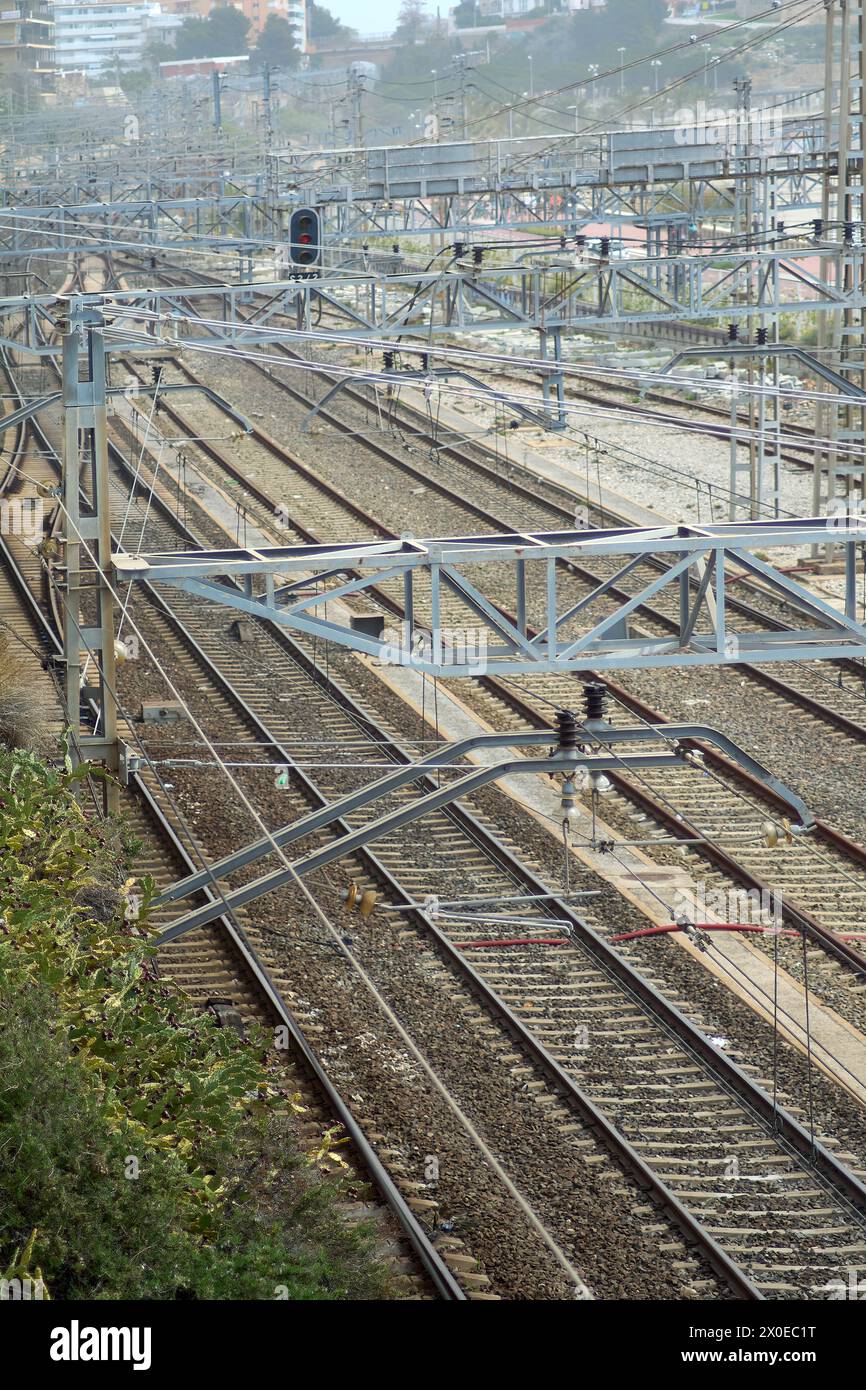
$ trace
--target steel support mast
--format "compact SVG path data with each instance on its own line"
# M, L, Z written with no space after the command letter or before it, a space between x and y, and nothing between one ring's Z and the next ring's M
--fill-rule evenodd
M62 340L62 380L64 419L62 473L63 537L64 543L62 599L66 710L72 734L73 756L104 762L111 773L118 769L115 643L109 489L106 390L106 356L101 313L74 300ZM117 809L117 786L109 781L105 791L106 810ZM92 725L89 716L94 707L97 715ZM81 495L89 492L90 506Z

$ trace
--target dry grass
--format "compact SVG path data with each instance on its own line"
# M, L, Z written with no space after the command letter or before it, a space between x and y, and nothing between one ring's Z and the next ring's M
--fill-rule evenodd
M35 673L33 657L12 637L0 631L0 747L36 750L45 749L51 739L51 711L43 680Z

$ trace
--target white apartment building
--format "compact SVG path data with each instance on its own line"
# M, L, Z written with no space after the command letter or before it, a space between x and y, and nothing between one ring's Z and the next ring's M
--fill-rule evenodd
M103 74L108 66L140 67L144 47L149 39L167 37L167 32L181 24L181 17L164 14L156 0L129 0L125 3L114 0L57 0L54 7L56 68L62 70L83 70L89 75Z
M302 52L306 51L307 37L307 0L226 0L243 13L250 22L249 40L251 45L262 29L268 18L272 15L286 19L295 29L297 45Z
M477 0L479 16L491 19L498 18L502 20L517 19L531 11L539 8L541 0ZM564 0L559 9L561 13L602 8L607 0Z

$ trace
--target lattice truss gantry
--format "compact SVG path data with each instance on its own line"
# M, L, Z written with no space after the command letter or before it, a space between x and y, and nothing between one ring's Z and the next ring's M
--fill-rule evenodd
M732 218L735 211L734 181L772 186L772 205L779 210L819 203L823 184L836 168L835 128L813 114L786 117L760 149L739 149L726 134L708 136L704 127L603 132L591 137L472 141L357 149L231 155L216 147L209 155L168 153L161 159L145 144L84 155L18 171L0 211L0 256L118 249L130 243L222 245L226 240L244 239L270 247L282 240L286 213L301 202L321 208L328 244L334 249L353 239L444 233L471 239L504 228L576 233L589 222L605 220L664 227L668 249L676 248L679 227L699 224L711 206L714 224Z
M297 275L295 279L256 282L256 299L251 304L249 284L117 291L82 298L103 311L112 336L141 333L177 335L195 343L221 343L249 347L278 338L290 325L311 332L326 314L329 329L350 337L410 335L426 337L458 331L524 329L557 332L585 327L622 328L632 324L750 320L758 312L775 315L823 312L860 313L866 300L863 246L816 245L691 256L687 254L618 260L576 249L566 260L541 257L481 271L470 255L445 269L396 273L375 270ZM32 327L51 328L64 299L54 294L0 298L0 322L24 315ZM744 274L756 280L755 299L744 300L737 291ZM214 312L214 299L222 301L222 316Z
M842 517L720 525L402 540L369 544L313 545L112 556L118 582L158 582L395 665L409 666L432 676L522 675L551 671L613 670L628 667L677 667L866 656L866 626L857 616L856 580L858 551L866 540L866 517ZM844 606L835 608L760 557L766 550L809 548L827 543L828 533L846 560ZM732 623L726 599L727 584L734 576L754 578L789 606L797 622L767 622L766 627ZM334 603L347 598L376 600L382 584L402 586L404 618L399 628L388 630L386 610L373 608L368 619L334 618ZM671 588L678 599L678 632L666 637L633 634L632 622L646 604ZM569 565L604 567L609 571L578 603L562 597L558 580ZM490 565L513 576L514 611L508 611L485 595L484 574ZM529 610L545 613L540 631L530 628Z

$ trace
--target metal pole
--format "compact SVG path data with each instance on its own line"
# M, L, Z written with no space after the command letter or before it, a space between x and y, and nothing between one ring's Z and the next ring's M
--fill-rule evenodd
M832 118L836 6L833 0L826 7L825 28L824 95L824 112L825 168L822 181L821 219L825 230L829 224L831 201L831 179L829 160L833 142L833 125ZM821 448L816 454L813 476L813 516L821 515L826 505L824 486L825 473L830 463L828 450ZM815 414L816 433L820 438L830 438L831 421L836 419L836 409L821 401L816 407ZM831 334L831 323L828 314L819 313L817 329L817 348L820 361L827 361Z
M64 424L63 478L65 563L64 650L67 715L80 753L104 762L111 773L119 770L117 730L114 604L111 583L111 545L106 390L106 355L102 316L79 299L72 303L68 328L62 339L62 369ZM87 689L98 710L94 733L82 732L81 713L82 660L86 655L93 678ZM84 462L89 463L92 512L81 515L80 474ZM82 550L88 558L86 595L95 597L95 614L83 611ZM116 811L118 794L116 783L104 783L105 811ZM85 376L81 377L82 337L86 343Z
M271 150L273 134L271 110L271 75L269 63L263 65L262 75L263 85L263 93L262 97L265 139L265 145L267 153Z

